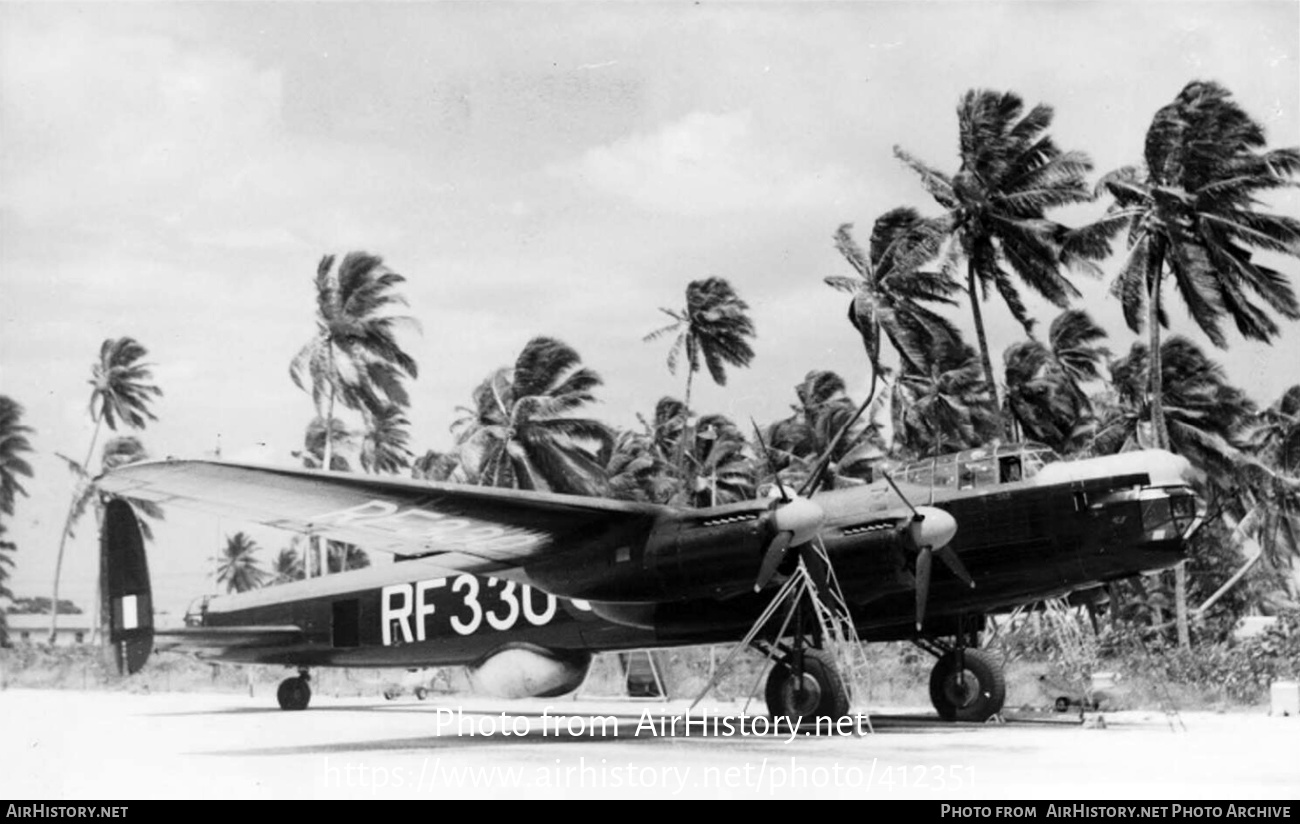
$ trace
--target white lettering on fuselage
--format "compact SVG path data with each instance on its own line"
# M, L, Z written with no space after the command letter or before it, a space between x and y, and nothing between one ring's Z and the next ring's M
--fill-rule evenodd
M309 520L312 526L357 529L449 550L461 549L488 552L523 549L541 544L547 537L530 530L454 517L414 507L401 509L394 503L375 500L357 506L313 516Z
M381 640L384 646L424 641L433 636L447 633L442 628L442 620L457 635L469 635L479 631L485 624L495 631L509 631L518 625L522 616L525 626L544 626L554 619L558 611L558 598L528 586L491 577L484 579L466 574L450 578L431 579L385 586L380 593ZM591 611L590 603L574 599L567 602L578 610ZM453 595L441 595L442 603L437 603L437 592L445 589ZM539 609L538 599L545 600Z

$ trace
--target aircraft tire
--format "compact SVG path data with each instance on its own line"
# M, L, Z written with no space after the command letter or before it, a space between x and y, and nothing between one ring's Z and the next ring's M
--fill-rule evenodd
M299 677L287 678L280 683L277 692L277 700L282 710L305 710L309 704L311 697L311 690L306 679Z
M428 690L423 687L417 687L414 691L414 695L418 700L422 701L426 700L428 694Z
M765 689L765 699L771 716L801 717L813 720L818 717L840 718L848 714L850 707L850 691L832 657L823 650L804 650L804 674L806 690L801 700L796 690L795 673L788 656L777 663L769 674Z
M964 675L974 681L964 681L964 686L958 683L957 656L955 651L944 654L933 668L930 680L930 694L933 705L943 719L949 721L984 722L999 712L1003 707L1006 691L1005 679L1002 670L988 653L974 649L967 649L963 651Z

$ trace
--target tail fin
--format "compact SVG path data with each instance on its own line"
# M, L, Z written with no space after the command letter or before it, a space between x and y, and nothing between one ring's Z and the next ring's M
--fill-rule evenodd
M152 651L154 634L151 588L142 534L135 513L127 502L113 498L106 507L101 535L101 602L105 607L108 630L106 640L119 674L133 674L142 668Z

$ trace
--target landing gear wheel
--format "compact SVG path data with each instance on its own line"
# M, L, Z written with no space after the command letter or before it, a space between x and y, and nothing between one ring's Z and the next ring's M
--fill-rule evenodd
M428 690L423 687L417 687L414 691L415 696L418 700L423 701L427 698L428 694Z
M849 690L831 656L821 650L808 649L803 652L804 664L802 674L795 672L793 656L786 656L774 666L768 677L765 690L765 698L770 715L813 719L822 716L838 719L848 714L850 706Z
M311 698L311 691L306 678L302 677L294 677L283 680L277 689L277 700L282 710L303 710L307 708Z
M1055 711L1059 713L1064 713L1069 711L1070 707L1070 700L1066 697L1062 696L1057 698L1054 705Z
M393 700L397 697L397 693L392 690L384 690L383 695L384 699L389 701Z
M983 722L998 713L1004 705L1006 688L1003 672L990 655L980 650L967 649L962 652L964 666L958 669L958 652L952 650L942 656L932 670L930 681L930 694L933 705L944 720Z

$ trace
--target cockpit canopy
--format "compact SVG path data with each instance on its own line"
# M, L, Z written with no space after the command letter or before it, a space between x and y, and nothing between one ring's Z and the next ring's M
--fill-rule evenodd
M1060 457L1048 446L1033 441L1013 444L984 447L929 458L908 464L897 471L894 476L897 480L920 486L949 487L960 489L985 488L1000 484L1017 482L1033 478L1043 466L1059 461Z

